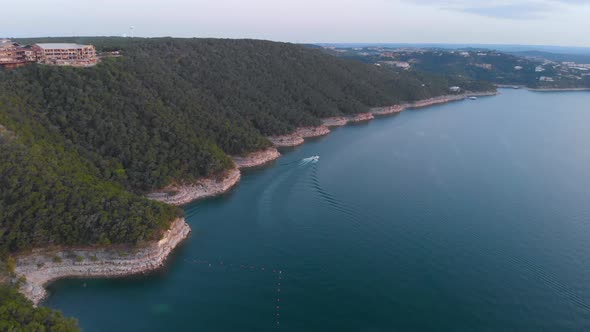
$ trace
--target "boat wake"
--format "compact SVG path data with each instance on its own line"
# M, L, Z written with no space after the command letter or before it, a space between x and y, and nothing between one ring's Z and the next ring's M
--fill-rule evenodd
M319 156L315 155L317 156L313 156L306 158L302 159L299 163L299 166L304 166L310 164L314 164L318 162L319 160Z
M343 215L357 226L361 224L361 219L357 211L353 205L345 202L338 199L332 194L325 190L320 183L319 178L317 173L318 171L316 167L313 167L311 173L310 180L310 184L315 193L317 194L320 200Z

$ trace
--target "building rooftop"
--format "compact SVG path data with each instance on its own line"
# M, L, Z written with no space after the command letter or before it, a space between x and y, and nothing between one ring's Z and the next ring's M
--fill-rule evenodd
M90 47L90 45L85 45L70 43L41 43L37 44L34 45L36 45L43 49L81 49L86 47Z
M15 46L17 44L7 39L1 39L0 42L0 48L11 48Z

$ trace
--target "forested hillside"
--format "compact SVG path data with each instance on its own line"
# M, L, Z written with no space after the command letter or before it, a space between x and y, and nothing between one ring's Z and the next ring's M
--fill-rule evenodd
M76 320L69 318L65 318L62 313L48 308L42 307L37 308L33 307L31 302L13 288L0 285L0 331L36 331L59 332L70 332L79 331Z
M162 229L167 227L177 213L175 208L148 200L128 192L119 184L107 180L93 164L79 155L73 144L62 138L57 130L41 116L33 111L28 101L17 98L8 98L0 94L0 147L0 254L47 245L74 245L124 243L135 243L158 238ZM8 87L0 85L3 91Z
M15 263L14 259L10 258L7 260L0 259L0 331L16 331L26 331L69 332L79 331L76 320L71 318L64 317L62 313L58 311L43 307L34 307L32 302L20 293L10 284L9 279L17 278L14 273ZM21 284L22 280L18 280L15 285Z
M400 72L330 56L318 50L290 44L248 40L95 38L75 41L95 44L99 51L120 50L122 57L106 58L94 68L78 68L31 65L13 70L0 70L0 195L0 250L5 253L46 245L78 245L118 243L134 243L156 238L176 215L176 209L144 199L142 194L175 181L189 181L219 172L233 165L228 155L246 153L271 145L264 136L286 133L299 126L320 124L319 118L365 111L369 108L446 94L450 83L445 78L411 71ZM473 85L483 89L491 86Z

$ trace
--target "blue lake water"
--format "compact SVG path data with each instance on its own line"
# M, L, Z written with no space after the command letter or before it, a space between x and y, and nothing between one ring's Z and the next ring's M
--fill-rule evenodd
M193 229L191 236L172 256L166 269L146 276L109 280L63 280L50 285L51 296L45 304L77 318L85 331L404 331L590 331L590 92L537 93L521 90L502 90L502 95L409 111L363 124L335 129L332 134L286 152L283 157L268 167L246 172L239 186L226 195L185 206L187 220ZM301 161L312 155L320 155L319 163Z

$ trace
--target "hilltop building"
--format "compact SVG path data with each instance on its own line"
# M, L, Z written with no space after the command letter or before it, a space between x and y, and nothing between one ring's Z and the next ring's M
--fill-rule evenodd
M13 68L36 62L41 64L54 65L80 66L82 67L91 66L97 63L97 57L95 47L91 45L84 45L64 43L45 43L35 44L31 46L22 46L7 39L2 39L0 42L0 66L8 68Z
M25 65L29 62L34 61L35 57L34 51L32 49L23 47L7 39L2 39L0 42L0 66L9 68L13 68Z
M32 46L36 53L38 63L57 65L84 66L90 66L96 64L97 60L95 47L91 45L85 45L65 43L40 43Z

